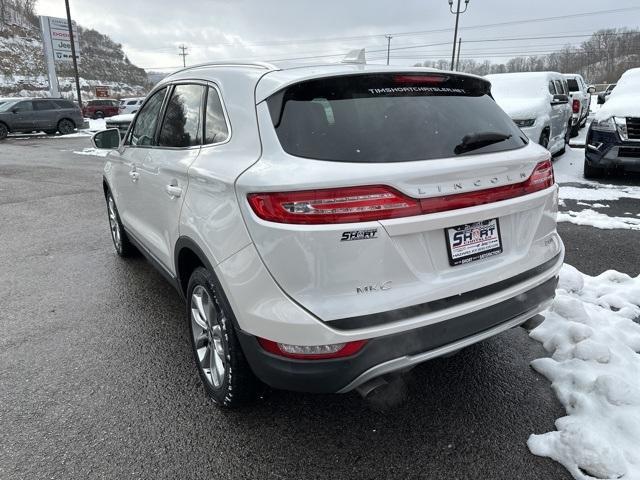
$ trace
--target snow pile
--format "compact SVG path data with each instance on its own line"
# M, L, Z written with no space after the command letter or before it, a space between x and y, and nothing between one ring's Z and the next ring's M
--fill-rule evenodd
M575 211L559 212L557 215L557 222L569 222L578 225L583 225L590 226L601 229L617 229L640 230L640 219L629 217L609 216L598 212L592 209L586 209L577 212Z
M100 157L105 157L109 154L110 150L106 149L86 148L85 148L81 151L75 151L72 153L80 155L86 155Z
M532 367L550 380L556 394L568 414L555 422L557 431L528 437L528 445L533 454L552 458L565 466L575 479L640 479L640 354L640 302L640 276L636 278L614 271L608 271L596 277L585 276L571 266L565 265L562 270L556 298L545 314L545 321L530 333L531 337L541 342L552 357L533 360Z
M640 187L632 186L620 186L604 184L598 184L597 188L583 188L568 186L560 186L559 197L563 199L594 201L601 200L612 201L616 201L622 198L640 199Z
M604 105L598 111L595 118L599 121L604 120L613 116L626 117L640 117L640 68L635 68L626 71L621 78Z

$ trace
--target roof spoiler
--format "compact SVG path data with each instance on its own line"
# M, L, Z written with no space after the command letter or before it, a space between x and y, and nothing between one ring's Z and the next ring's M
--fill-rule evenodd
M342 59L341 63L346 64L366 64L365 49L356 49L351 51Z

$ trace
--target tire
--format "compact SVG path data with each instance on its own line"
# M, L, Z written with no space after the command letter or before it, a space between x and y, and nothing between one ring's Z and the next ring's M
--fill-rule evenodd
M572 137L572 132L573 130L572 123L573 122L569 121L565 135L565 146L569 144Z
M543 131L541 135L538 143L543 147L546 148L548 148L549 142L549 132L547 131Z
M586 114L584 118L580 124L580 128L584 128L586 125L588 118L588 113Z
M605 169L589 165L585 158L583 172L584 178L589 179L595 179L603 177L605 172Z
M59 121L57 128L61 135L67 135L75 132L75 126L74 122L68 119L63 119Z
M119 256L124 258L132 256L136 253L136 249L131 243L121 222L117 208L111 192L108 191L106 195L107 210L111 235L111 236L116 252Z
M4 123L0 123L0 140L4 140L8 136L9 132L9 130L7 126Z
M253 373L243 353L234 328L230 309L218 293L217 282L214 276L205 268L198 266L191 275L187 290L187 313L193 357L201 380L209 397L220 407L234 408L255 400L259 391L260 383Z
M94 115L94 119L100 119L104 118L104 113L101 111L96 111Z
M572 126L571 129L570 134L570 138L574 138L578 136L579 134L580 125L579 123L577 124Z

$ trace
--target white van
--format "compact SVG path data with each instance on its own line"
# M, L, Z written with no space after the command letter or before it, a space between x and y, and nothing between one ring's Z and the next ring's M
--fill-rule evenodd
M570 139L572 124L572 109L570 104L569 89L566 80L561 74L554 72L525 72L489 75L484 77L492 83L491 93L496 101L530 139L546 148L554 155L563 153Z

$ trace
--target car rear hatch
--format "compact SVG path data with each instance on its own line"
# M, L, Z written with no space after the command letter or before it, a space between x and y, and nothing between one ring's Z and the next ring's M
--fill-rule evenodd
M557 193L548 152L529 141L490 97L489 84L480 78L446 73L403 72L354 74L307 80L284 87L256 106L264 153L259 161L237 179L237 193L250 235L267 268L285 293L324 322L384 314L390 322L396 310L449 298L515 277L525 280L542 272L536 267L557 257L562 247L555 231Z

